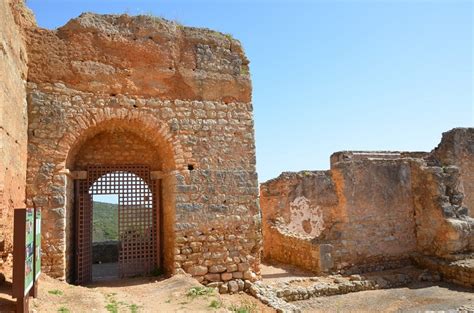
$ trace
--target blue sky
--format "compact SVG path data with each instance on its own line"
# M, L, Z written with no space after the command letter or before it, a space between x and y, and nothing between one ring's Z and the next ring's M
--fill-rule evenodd
M40 27L56 28L82 12L144 14L151 14L178 21L184 25L205 27L231 34L242 42L249 58L253 84L253 98L256 122L257 162L260 182L275 177L283 171L329 169L329 154L342 150L405 150L428 151L437 145L443 132L455 127L474 127L473 100L473 1L442 0L424 1L411 0L322 1L242 0L238 1L158 0L153 1L127 0L92 1L88 0L29 0L28 5L33 9Z

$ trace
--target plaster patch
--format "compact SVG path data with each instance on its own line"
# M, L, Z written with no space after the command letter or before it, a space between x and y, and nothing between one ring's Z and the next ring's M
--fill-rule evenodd
M301 197L297 197L290 205L291 220L287 227L292 232L311 236L316 237L320 235L324 229L324 223L322 209L321 211L320 206L312 206L310 200L303 196Z

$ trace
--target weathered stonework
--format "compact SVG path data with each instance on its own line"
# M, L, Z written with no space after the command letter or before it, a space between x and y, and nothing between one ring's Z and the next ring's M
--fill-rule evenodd
M469 287L473 287L474 219L474 128L456 129L444 134L441 144L431 153L382 152L341 152L332 154L330 171L285 173L261 186L261 212L256 170L253 111L248 61L239 42L227 35L205 29L190 28L158 18L143 16L84 14L54 31L37 28L34 19L21 0L0 1L0 180L0 252L4 258L12 249L13 209L26 205L41 208L43 213L43 271L54 277L72 281L76 238L75 203L77 199L75 182L86 179L90 165L144 165L149 168L154 186L159 186L160 264L168 274L185 272L226 294L246 290L277 309L292 311L295 307L285 302L312 297L394 286L351 276L345 280L334 276L335 285L313 286L286 291L251 283L258 279L263 234L265 258L293 264L317 273L360 273L400 267L412 263L439 272L444 279ZM3 274L13 261L10 254L0 269ZM413 279L394 274L401 284Z
M444 133L440 144L433 152L440 166L446 166L453 165L459 167L460 177L460 182L462 186L461 192L465 195L464 202L465 206L470 209L470 216L474 218L474 133L474 128L467 128L455 131Z
M431 153L377 152L342 152L331 155L331 171L286 173L261 185L261 205L263 217L264 247L264 258L300 266L318 273L342 270L346 272L362 272L397 267L411 263L411 257L416 253L448 259L454 255L468 255L474 251L474 221L469 215L469 197L464 197L471 184L474 134L473 129L455 129L443 135L443 140L439 147ZM299 210L306 211L295 214L295 206L301 203Z
M13 0L7 1L0 1L0 127L0 256L12 251L13 208L25 207L25 189L27 146L26 82L27 72L27 59L26 48L23 33L23 27L35 22L31 14L23 5L21 1Z
M422 267L428 269L433 272L441 273L443 280L457 284L463 286L470 288L474 288L474 257L453 258L443 259L420 255L414 255L414 259L417 264Z
M85 14L56 31L33 29L29 31L30 69L28 91L29 130L27 195L29 203L42 208L44 219L44 270L52 276L69 280L71 276L73 253L73 185L74 173L86 170L89 165L143 164L161 175L163 215L163 255L165 271L172 273L183 270L204 283L241 279L254 280L258 277L261 245L257 178L255 164L254 128L247 61L238 42L228 36L215 32L184 27L156 18Z
M251 99L251 85L248 72L248 61L244 54L240 43L229 36L211 30L187 27L158 18L148 16L104 15L86 13L55 31L36 29L30 32L29 43L29 56L30 60L29 81L49 83L62 82L70 88L80 91L111 95L140 95L147 98L201 100L249 103Z

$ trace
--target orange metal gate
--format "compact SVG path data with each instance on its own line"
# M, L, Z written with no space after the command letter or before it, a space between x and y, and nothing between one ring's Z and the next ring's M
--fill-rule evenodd
M118 215L119 251L119 274L121 278L148 274L160 265L157 255L159 242L158 219L158 182L151 180L149 167L141 165L125 165L121 166L92 166L88 168L88 180L76 180L76 284L86 284L92 282L92 212L93 208L92 195L104 195L111 194L118 195Z

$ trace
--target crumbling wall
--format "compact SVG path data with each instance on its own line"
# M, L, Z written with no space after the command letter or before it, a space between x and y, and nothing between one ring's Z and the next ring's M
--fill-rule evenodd
M369 266L394 265L407 259L410 253L416 250L414 211L411 189L410 163L401 159L399 154L384 154L343 152L332 155L331 171L291 173L285 173L261 186L261 204L263 217L264 243L264 254L266 258L297 265L315 272L346 268L353 268L360 265Z
M320 245L312 243L314 239L319 237L324 230L333 226L334 210L338 204L336 188L329 171L313 172L306 171L298 173L284 173L278 178L261 185L261 196L260 201L262 209L264 248L264 259L273 260L296 265L317 272L327 267L324 255L321 255Z
M251 101L251 84L249 78L249 63L239 42L230 36L206 29L187 27L155 17L148 16L104 15L85 13L53 32L45 29L38 29L30 33L29 44L31 48L30 65L29 80L35 82L61 82L75 90L100 94L115 95L126 94L165 99L200 100L247 103Z
M474 217L474 128L456 128L443 134L441 142L433 152L434 157L439 161L438 166L447 166L452 165L457 166L460 170L460 187L461 191L464 195L464 201L465 207L469 209L469 213L470 217Z
M338 207L339 223L337 230L326 233L325 239L334 242L334 261L337 268L344 268L370 264L382 266L408 259L410 254L416 250L416 244L414 210L411 186L410 162L404 159L397 153L386 153L381 155L376 153L363 155L348 152L332 155L331 169L339 192L341 206Z
M23 1L13 0L1 0L0 5L0 109L0 254L12 253L13 209L25 206L25 195L27 139L26 90L27 62L27 56L23 32L24 28L34 24L34 20L31 14L24 6Z
M474 129L462 129L458 128L444 134L442 142L431 154L428 160L420 160L412 162L412 171L415 178L413 182L413 189L415 197L418 249L423 255L446 257L457 254L468 253L474 251L474 219L469 215L472 195L473 178L472 174L474 155Z
M456 129L445 134L441 145L432 153L414 152L341 152L331 155L331 170L323 172L284 173L278 178L261 185L261 205L263 217L264 243L264 256L268 259L296 265L317 272L340 270L358 272L397 267L411 262L411 257L416 253L440 257L446 257L457 254L468 254L473 251L474 221L468 214L469 197L464 197L471 186L473 129ZM292 214L295 204L298 208L296 216Z
M94 163L121 164L135 163L148 164L154 170L161 171L163 203L163 252L166 272L186 271L204 283L257 278L260 259L261 241L257 178L255 164L254 124L248 63L239 42L226 35L207 30L184 27L158 18L84 14L56 31L38 29L30 32L29 115L28 200L43 208L44 230L45 271L56 277L66 278L70 269L72 249L68 239L71 232L71 172L81 170Z

